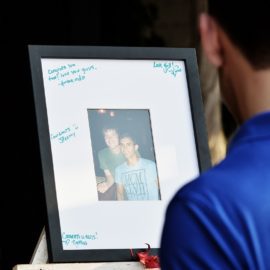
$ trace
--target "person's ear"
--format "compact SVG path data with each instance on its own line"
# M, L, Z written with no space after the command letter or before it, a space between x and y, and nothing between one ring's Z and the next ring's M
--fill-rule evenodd
M138 151L139 147L139 145L137 144L135 144L135 150Z
M219 67L223 64L223 50L220 38L220 31L219 27L217 23L212 17L205 13L200 14L199 23L199 29L201 37L201 41L203 49L208 59L214 66Z

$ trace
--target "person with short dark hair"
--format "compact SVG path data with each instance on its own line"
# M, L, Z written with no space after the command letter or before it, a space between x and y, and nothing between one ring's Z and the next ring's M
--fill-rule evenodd
M240 125L239 129L230 143L226 158L217 165L180 189L171 201L167 209L161 242L160 258L162 270L189 269L270 269L270 168L269 164L270 156L270 51L269 16L268 1L249 1L209 0L209 14L200 14L199 26L202 45L205 53L211 63L215 65L219 70L222 97L226 105Z
M117 167L115 171L115 181L117 185L117 200L127 200L131 201L144 200L160 200L157 171L155 162L151 160L146 159L142 158L138 155L138 144L136 144L133 138L128 135L121 136L120 142L121 150L125 158L125 162Z

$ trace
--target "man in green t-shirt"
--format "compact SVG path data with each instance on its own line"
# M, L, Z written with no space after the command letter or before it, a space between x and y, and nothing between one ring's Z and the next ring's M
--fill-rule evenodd
M115 168L125 162L125 158L121 151L119 143L119 136L117 130L113 128L108 128L103 131L105 143L106 143L107 147L99 151L98 156L100 168L104 171L105 181L99 184L98 184L97 188L99 193L99 200L117 200L116 191L116 185L114 181Z

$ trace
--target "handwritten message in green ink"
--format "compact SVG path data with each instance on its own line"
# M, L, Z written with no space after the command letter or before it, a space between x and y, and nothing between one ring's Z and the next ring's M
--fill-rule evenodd
M94 241L98 239L98 235L97 232L90 234L74 234L62 232L62 242L64 246L65 247L70 246L74 246L78 248L82 247L87 246L91 243L90 242Z
M159 69L163 71L165 73L170 74L174 77L176 77L176 75L182 71L182 70L179 65L175 64L173 61L167 62L160 62L154 61L153 66L155 69Z
M58 85L62 87L73 84L78 83L86 79L89 74L92 73L98 69L93 65L87 65L83 67L79 67L75 64L68 64L66 65L62 65L54 68L48 69L47 74L48 78L47 76L49 82L57 82Z
M62 144L74 138L75 138L77 130L78 130L78 126L75 124L72 125L66 128L60 130L54 133L51 133L51 140L55 140Z

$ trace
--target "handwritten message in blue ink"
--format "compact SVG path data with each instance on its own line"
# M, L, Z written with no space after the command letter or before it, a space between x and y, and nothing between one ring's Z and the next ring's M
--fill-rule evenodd
M69 64L65 65L62 65L54 68L48 69L47 73L48 77L48 81L53 82L57 82L59 86L64 87L68 85L69 85L80 82L86 79L87 76L91 73L97 70L97 68L93 65L88 65L83 67L79 67L75 64Z
M88 246L89 243L98 239L98 235L97 232L96 232L92 234L74 234L62 232L62 242L64 247L71 246L79 247Z
M177 77L175 76L182 71L182 70L179 65L174 63L173 61L167 62L160 62L154 61L153 66L155 69L159 69L163 71L165 73L171 74L173 77Z
M50 134L51 136L51 140L55 140L62 144L70 140L76 136L76 131L78 130L78 126L75 124L73 124L73 125L66 128Z

